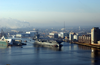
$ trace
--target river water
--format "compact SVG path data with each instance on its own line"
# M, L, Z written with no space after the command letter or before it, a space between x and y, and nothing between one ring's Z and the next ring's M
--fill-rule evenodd
M87 47L75 44L63 42L62 44L64 45L60 48L51 48L41 47L37 45L32 44L34 43L34 40L29 39L23 39L23 41L24 43L24 40L27 40L27 45L23 45L22 47L20 46L15 46L4 48L0 48L0 65L100 65L100 50L98 49Z

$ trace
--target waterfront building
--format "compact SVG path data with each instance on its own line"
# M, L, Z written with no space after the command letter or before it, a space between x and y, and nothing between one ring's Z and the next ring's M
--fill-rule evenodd
M69 34L69 40L72 41L73 39L73 35L71 34Z
M98 44L97 43L100 39L100 29L97 27L93 27L91 30L91 44L96 44L94 43Z
M55 33L51 32L53 33L49 33L49 38L58 38L58 33Z
M76 33L73 35L73 39L77 41L78 41L79 36L82 36L83 33Z
M22 38L27 37L32 37L36 35L36 31L31 31L24 33L20 34L16 34L16 37L24 37Z
M68 33L63 32L59 32L58 35L58 37L63 38L64 38L66 37L64 36L69 37L68 34Z
M78 35L73 35L73 39L78 41Z
M69 40L72 41L73 40L73 36L76 34L74 32L70 32L69 35Z
M76 33L74 34L73 35L73 39L74 43L76 41L78 41L78 39L80 35L81 34Z
M91 42L91 35L83 35L78 37L78 42L82 43L86 43L90 44Z
M98 41L98 44L100 44L100 41Z

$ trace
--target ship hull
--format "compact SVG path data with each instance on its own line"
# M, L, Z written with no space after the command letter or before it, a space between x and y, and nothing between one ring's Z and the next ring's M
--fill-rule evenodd
M43 46L47 46L48 48L48 46L53 47L61 47L63 45L56 43L58 42L47 42L35 41L34 44L38 44Z
M0 41L0 47L7 47L8 45L9 44L5 41Z

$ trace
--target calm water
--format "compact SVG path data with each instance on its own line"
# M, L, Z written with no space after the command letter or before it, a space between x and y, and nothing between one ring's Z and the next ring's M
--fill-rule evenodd
M21 47L24 47L22 48L17 46L5 48L0 48L0 65L8 65L6 64L11 65L100 65L100 50L98 49L88 47L82 46L75 44L67 43L63 43L64 46L60 48L47 48L41 47L37 45L32 44L35 42L33 40L29 41L31 40L27 39L28 40L27 45Z

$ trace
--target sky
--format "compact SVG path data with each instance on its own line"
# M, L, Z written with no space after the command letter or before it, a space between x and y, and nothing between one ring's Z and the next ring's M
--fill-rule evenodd
M6 18L6 22L12 21L13 23L14 21L14 20L23 22L27 22L30 23L30 26L41 27L46 27L59 26L63 26L65 21L65 25L68 26L99 26L100 22L100 0L0 0L0 22L2 26L3 21L4 23ZM9 22L8 24L10 25ZM13 22L12 20L13 18ZM6 24L5 25L6 27Z

